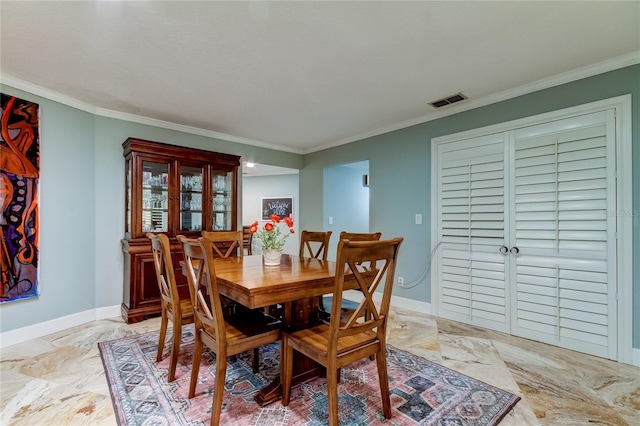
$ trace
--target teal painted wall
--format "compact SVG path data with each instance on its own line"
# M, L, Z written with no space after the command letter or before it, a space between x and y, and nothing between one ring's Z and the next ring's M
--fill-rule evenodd
M637 117L640 110L640 65L635 65L522 96L388 133L306 155L300 175L301 215L305 227L310 229L322 227L322 200L314 194L322 193L322 169L340 163L370 160L370 228L383 232L383 238L401 236L405 238L400 254L397 275L405 278L406 288L394 287L394 295L431 303L431 289L427 268L430 252L430 192L431 140L437 137L523 118L627 94L632 94L633 174L633 209L640 212L640 121ZM640 218L636 214L633 219L633 335L634 347L640 347ZM415 213L423 214L423 225L415 225Z

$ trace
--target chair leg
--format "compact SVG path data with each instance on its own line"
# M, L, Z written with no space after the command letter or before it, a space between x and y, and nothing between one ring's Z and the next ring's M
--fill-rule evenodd
M381 348L377 353L376 358L380 388L381 392L381 396L383 408L383 413L386 419L391 418L391 409L389 389L388 380L387 365L386 360L386 352L385 345L382 343Z
M198 331L196 331L196 336L194 346L194 351L192 368L188 397L189 399L194 398L197 381L201 359L201 356L203 348L203 343L200 336Z
M280 357L281 361L280 370L281 378L282 398L281 402L283 406L288 406L290 401L292 374L292 370L293 348L289 346L286 334L282 339L280 345Z
M339 426L339 416L338 393L338 370L334 368L327 367L327 390L328 408L329 426Z
M168 381L171 382L175 380L175 374L179 352L181 340L181 332L182 324L178 321L174 321L173 333L172 342L172 351L170 355L170 361L168 377Z
M162 358L167 329L168 319L164 311L163 310L161 320L161 324L159 338L158 348L156 361L158 362L162 361Z
M253 373L258 373L259 371L259 362L260 364L259 357L259 348L254 348L252 354L252 367Z
M222 405L227 365L227 358L222 354L217 354L216 361L216 372L213 396L211 422L211 426L218 426L220 422L220 418Z

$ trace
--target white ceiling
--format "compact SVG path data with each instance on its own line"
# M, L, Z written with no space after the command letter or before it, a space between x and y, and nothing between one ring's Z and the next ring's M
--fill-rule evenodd
M99 115L172 123L185 129L240 142L305 153L428 120L581 77L640 62L640 1L564 2L349 1L327 2L198 2L120 1L44 2L0 1L1 27L1 74L3 82L19 88L32 88L90 107ZM470 99L437 111L427 104L432 101L463 91Z

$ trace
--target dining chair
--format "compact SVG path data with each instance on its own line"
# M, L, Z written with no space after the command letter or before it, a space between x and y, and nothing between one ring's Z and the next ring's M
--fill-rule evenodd
M381 239L381 232L371 233L354 233L345 231L341 231L339 238L340 240L361 241L376 241ZM326 295L322 297L320 304L320 314L322 318L326 319L331 313L326 309L332 305L332 295ZM357 303L349 299L343 299L342 304L342 313L352 311L357 307ZM366 315L366 309L364 313Z
M162 358L167 329L170 320L173 325L172 350L171 348L168 377L169 382L175 380L175 374L180 347L182 326L194 322L193 302L191 298L186 299L180 298L175 277L175 270L172 261L169 238L164 234L147 233L146 236L151 240L154 265L161 299L161 324L156 361L160 362Z
M243 237L243 248L247 250L247 255L252 255L252 243L253 235L250 231L250 226L244 226L242 227Z
M226 258L232 256L243 256L244 250L244 240L243 231L202 231L201 235L211 241L214 254L222 258Z
M195 333L195 346L188 398L194 398L203 348L205 344L216 356L215 377L212 408L211 425L219 425L227 365L227 357L258 348L267 344L281 340L281 322L257 310L250 310L244 315L225 316L222 306L215 272L213 243L204 236L194 240L178 234L178 239L182 245L190 291L194 299Z
M303 230L301 233L300 242L300 246L299 257L310 257L327 260L329 243L332 231L328 231L324 232Z
M212 244L212 249L214 253L214 257L227 258L233 256L237 256L242 257L244 253L244 236L243 231L202 231L202 236L208 239ZM246 316L250 309L235 301L224 296L221 296L221 300L222 308L230 315ZM259 359L259 351L256 347L252 356L253 373L258 373Z
M404 238L395 238L390 240L368 241L358 241L342 240L338 242L336 269L333 290L334 296L329 323L324 323L311 328L283 333L282 344L281 379L283 396L281 405L286 406L290 404L293 359L294 351L301 353L326 367L329 425L337 426L339 421L338 394L338 370L360 359L374 355L377 365L384 417L391 418L391 410L386 359L386 328L399 248ZM355 280L364 297L357 309L346 318L341 318L341 302L346 278ZM382 287L382 298L379 309L373 301L373 295L378 287ZM366 263L374 259L377 267L373 268ZM363 315L365 309L369 312L369 316Z
M329 243L332 231L328 231L324 232L320 231L312 231L304 230L301 232L299 256L302 257L316 258L324 260L327 260L329 247ZM319 302L319 307L321 316L325 316L329 315L324 307L330 305L330 297L327 302L327 296L321 296Z

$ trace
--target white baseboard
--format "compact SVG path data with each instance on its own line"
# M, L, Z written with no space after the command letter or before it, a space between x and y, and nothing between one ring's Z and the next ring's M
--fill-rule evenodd
M111 318L117 317L121 315L121 305L115 305L107 307L99 308L95 309L96 315L96 320Z
M73 314L21 328L0 333L0 348L3 348L41 337L53 333L100 319L116 317L120 315L120 304L115 306L93 309Z

